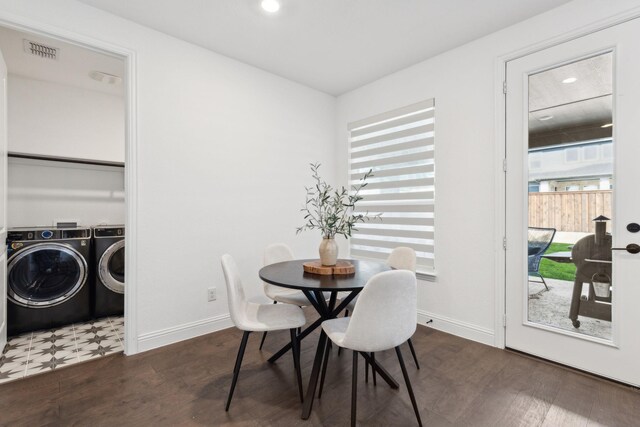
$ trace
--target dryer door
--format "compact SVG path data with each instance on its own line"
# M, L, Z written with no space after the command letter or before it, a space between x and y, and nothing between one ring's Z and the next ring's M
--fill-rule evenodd
M63 303L73 297L82 287L85 283L87 278L87 263L83 256L70 246L57 243L39 243L21 250L13 255L8 261L7 274L8 296L10 300L21 306L33 308L41 308L48 307Z
M122 294L124 293L125 279L125 240L120 240L108 247L101 257L98 264L98 275L101 283L111 291Z

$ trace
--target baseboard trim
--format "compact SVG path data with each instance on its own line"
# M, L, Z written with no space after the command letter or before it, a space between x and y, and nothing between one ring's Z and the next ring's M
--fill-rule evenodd
M189 339L228 328L233 326L229 313L217 316L176 326L143 334L138 337L138 352L142 352Z
M143 334L138 337L138 351L143 352L164 346L228 328L233 326L229 314L225 314L164 329ZM488 345L494 346L494 332L489 329L422 310L418 310L418 324Z
M453 319L447 317L422 310L418 310L418 324L422 325L454 335L467 339L491 346L495 345L494 331L465 322Z

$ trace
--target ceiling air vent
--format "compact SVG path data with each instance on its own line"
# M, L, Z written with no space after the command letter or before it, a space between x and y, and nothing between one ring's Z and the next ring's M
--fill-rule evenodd
M49 46L39 43L24 39L24 49L27 53L41 58L57 60L58 59L59 49L54 47Z

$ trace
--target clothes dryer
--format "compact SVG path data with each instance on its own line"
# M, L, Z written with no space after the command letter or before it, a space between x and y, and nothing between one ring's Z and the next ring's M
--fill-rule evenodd
M7 321L8 335L12 336L39 329L49 329L90 319L91 315L88 263L90 258L91 228L14 228L7 231L7 248Z
M99 226L93 227L93 240L94 252L93 263L95 271L94 275L95 279L93 297L93 316L97 318L115 315L122 315L124 311L125 267L125 228L121 225L114 225L110 226Z

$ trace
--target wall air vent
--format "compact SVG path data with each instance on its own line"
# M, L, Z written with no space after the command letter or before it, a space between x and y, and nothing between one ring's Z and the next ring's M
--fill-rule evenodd
M49 59L57 60L59 53L59 49L54 47L48 46L43 44L28 40L24 39L24 49L26 53L42 58Z

